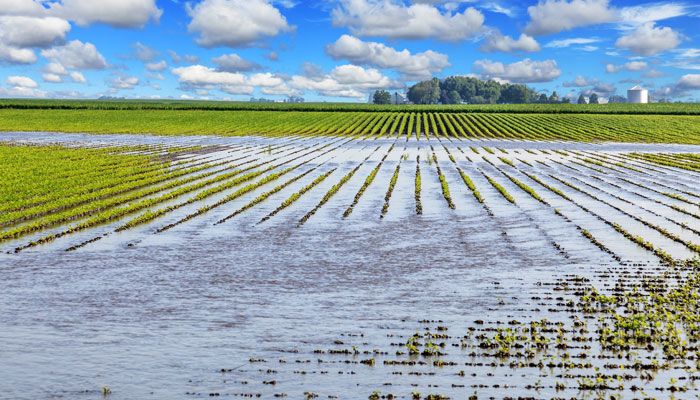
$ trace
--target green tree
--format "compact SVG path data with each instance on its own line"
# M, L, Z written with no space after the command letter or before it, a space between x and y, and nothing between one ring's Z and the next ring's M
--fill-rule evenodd
M549 103L556 104L554 103L559 103L559 97L556 91L553 91L549 98Z
M584 94L580 94L580 95L577 102L579 104L587 104L587 103L584 96L582 95Z
M436 104L440 101L441 93L439 79L433 78L432 80L424 81L418 83L411 87L408 92L408 97L411 102L418 104Z
M388 91L384 90L378 90L374 92L373 99L373 103L376 104L391 104L391 95Z
M531 96L531 90L525 85L518 84L516 85L507 85L505 89L501 91L501 96L498 103L517 104L526 103L530 102Z
M599 98L597 94L596 93L592 93L589 98L589 104L599 104Z
M542 95L541 93L538 99L538 103L548 103L548 99L547 95L543 93Z

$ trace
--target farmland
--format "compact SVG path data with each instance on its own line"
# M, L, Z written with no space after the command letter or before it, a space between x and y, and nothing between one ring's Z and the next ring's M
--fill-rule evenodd
M417 139L435 137L470 139L551 140L589 142L671 143L700 144L700 109L695 105L657 104L643 107L627 104L595 105L498 105L437 107L433 106L414 106L398 109L394 106L315 104L286 105L246 103L172 102L106 102L0 101L0 131L32 131L102 133L146 133L164 135L206 135L229 136L262 135L274 137L294 135L329 135L388 137L396 135Z
M607 395L681 398L695 394L700 237L699 153L691 136L668 129L660 145L659 133L639 141L646 117L651 131L654 118L696 118L691 116L594 116L598 124L606 118L641 118L635 123L610 125L618 133L636 131L620 143L604 143L581 125L587 115L577 115L578 127L557 116L524 114L377 113L303 111L308 128L283 135L289 112L274 113L263 123L278 127L266 135L204 136L94 135L14 132L2 134L0 246L7 269L0 308L14 319L2 319L4 352L10 355L28 352L22 337L51 319L49 345L71 382L47 377L51 386L28 390L35 396L94 396L104 384L116 399L137 396L147 390L162 396L222 397L327 396L427 398L503 396L504 390L523 397L550 398ZM12 367L14 387L28 387L36 375L52 376L45 366L32 362ZM141 364L148 383L134 385L126 373L134 362ZM82 353L100 361L97 375L69 366L83 363ZM74 310L62 308L80 298L94 299ZM337 130L314 134L332 120ZM184 331L201 339L197 343L179 336ZM27 281L32 281L33 298L25 297ZM52 316L32 318L48 306ZM88 342L73 342L72 334L89 338ZM43 350L28 350L39 361Z

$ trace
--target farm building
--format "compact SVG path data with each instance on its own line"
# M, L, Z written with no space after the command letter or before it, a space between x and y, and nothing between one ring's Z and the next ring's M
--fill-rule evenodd
M648 95L648 90L644 89L638 85L628 90L628 102L633 103L640 104L649 102Z

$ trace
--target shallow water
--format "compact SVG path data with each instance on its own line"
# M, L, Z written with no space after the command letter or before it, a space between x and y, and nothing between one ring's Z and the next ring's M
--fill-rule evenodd
M699 147L632 144L591 145L562 143L478 142L445 143L481 191L494 215L489 215L466 188L442 149L433 141L440 165L450 186L457 209L449 210L442 196L435 166L427 162L428 142L399 142L349 218L340 217L366 177L394 141L380 140L350 145L320 169L339 168L328 180L263 225L255 223L314 177L309 176L221 226L213 223L253 199L262 189L158 235L153 230L196 210L200 203L185 207L155 223L107 237L72 253L63 249L113 229L114 225L98 227L19 254L0 254L3 278L0 283L0 399L62 398L67 399L101 399L100 388L109 386L111 399L224 397L285 395L296 400L311 391L321 397L364 398L376 390L410 399L412 390L464 398L474 392L499 398L520 393L539 398L554 397L553 380L537 369L515 370L493 367L385 366L380 361L398 359L391 344L427 327L421 320L434 320L457 335L475 320L502 321L518 317L566 318L554 312L536 311L532 296L550 292L541 284L571 274L591 276L611 268L629 269L592 245L570 224L501 177L497 180L513 194L518 205L509 204L479 173L476 167L495 177L498 173L489 163L468 163L455 146L470 154L469 146L491 146L506 149L559 149L610 152L699 152ZM276 142L263 138L166 137L127 135L4 134L0 140L85 145L147 144L230 145L246 142L262 147ZM654 261L650 254L626 241L599 220L539 187L538 192L577 224L592 231L627 260ZM302 227L295 222L316 205L327 190L378 146L382 146L344 187ZM575 200L632 229L651 234L637 221L578 193ZM423 215L415 215L413 184L417 155L421 155ZM388 183L397 164L402 165L386 218L379 218ZM652 240L679 257L689 256L686 249L657 234ZM590 180L587 175L553 166L564 177ZM468 355L452 351L446 360L473 361ZM525 387L541 379L551 385L534 392ZM659 182L692 185L694 181L664 177ZM347 350L356 347L361 354L330 354L328 349ZM357 362L375 356L379 365L369 366ZM539 166L517 165L522 171L541 171ZM596 192L602 201L616 201ZM524 151L516 157L531 159ZM563 393L575 397L576 389ZM661 207L647 201L645 207ZM466 378L455 374L465 369Z

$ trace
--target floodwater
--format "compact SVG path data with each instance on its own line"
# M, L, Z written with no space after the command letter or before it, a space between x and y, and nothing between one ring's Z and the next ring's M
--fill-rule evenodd
M637 144L587 144L480 141L444 143L483 193L491 214L473 198L437 141L431 141L457 207L450 211L443 198L434 165L426 161L429 142L399 141L349 218L341 218L363 181L394 140L381 140L352 144L318 172L339 168L326 181L264 224L255 224L286 198L314 178L309 176L225 224L212 225L262 192L258 191L158 235L154 229L179 219L203 204L187 206L155 223L108 236L75 252L64 252L67 247L114 229L107 225L20 253L0 255L0 399L100 399L103 386L110 389L109 399L242 398L366 398L375 391L408 399L415 392L461 398L477 393L479 398L525 395L536 398L587 397L572 386L560 393L553 386L558 377L536 368L520 370L473 364L479 359L455 348L445 357L459 366L411 365L393 366L382 361L408 359L394 346L427 327L444 326L458 338L477 319L493 323L519 318L567 319L532 299L552 294L545 284L570 275L593 277L617 269L630 271L646 264L650 274L659 265L653 256L622 238L596 218L538 186L538 192L574 222L569 223L501 177L499 181L516 197L517 205L509 204L475 169L497 176L491 163L468 163L456 148L491 146L506 149L506 157L529 159L523 149L557 149L618 154L633 151L660 152L700 152L699 147ZM645 209L700 229L699 222L656 204L657 192L644 192L651 200L635 198L629 185L614 174L602 177L631 190L627 193L583 173L554 165L559 176L574 183L577 177L601 189L586 188L605 204L579 193L570 193L574 200L632 229L637 228L677 257L693 256L687 249L659 235L607 204L613 205L658 224L666 223ZM273 139L196 137L180 138L127 135L106 136L5 133L0 140L80 145L171 144L231 146L249 140L261 147L276 143ZM369 159L351 180L302 227L295 223L316 204L334 183L369 155ZM637 264L619 263L581 236L575 225L591 230L619 255ZM696 187L691 173L653 176L659 182L685 189ZM414 185L417 154L421 156L423 215L415 215ZM388 183L397 164L402 165L386 218L379 217ZM607 192L627 197L642 208L631 208ZM517 166L525 171L540 171L534 164ZM541 381L543 387L536 390L527 387ZM0 247L11 253L14 243ZM359 362L376 358L374 366Z

